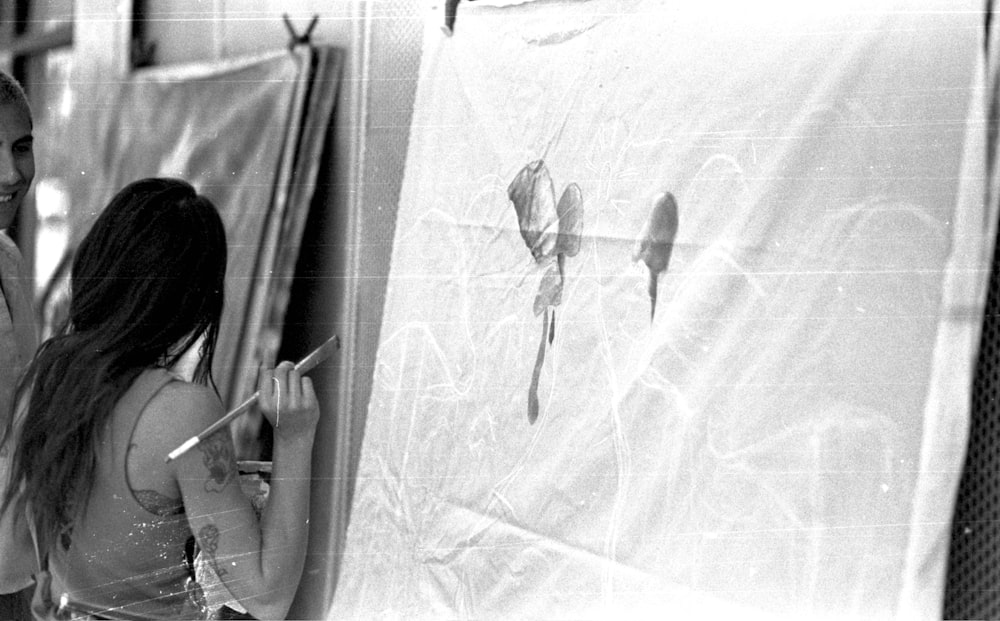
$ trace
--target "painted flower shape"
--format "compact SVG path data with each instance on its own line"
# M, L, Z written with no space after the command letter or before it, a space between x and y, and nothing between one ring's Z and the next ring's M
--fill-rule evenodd
M576 183L569 183L556 204L554 185L544 161L539 159L524 166L508 187L508 196L516 212L521 236L536 263L543 264L555 258L555 265L550 264L542 278L533 305L533 311L536 316L543 314L542 333L529 392L528 417L530 423L534 423L539 413L538 385L547 343L553 343L555 331L555 309L561 302L565 278L565 258L577 255L581 247L584 209L582 191Z
M674 241L678 227L678 209L676 201L672 194L666 192L659 195L654 199L652 208L635 248L633 261L643 260L650 272L649 293L651 304L651 320L655 315L658 280L659 275L667 269L671 255Z

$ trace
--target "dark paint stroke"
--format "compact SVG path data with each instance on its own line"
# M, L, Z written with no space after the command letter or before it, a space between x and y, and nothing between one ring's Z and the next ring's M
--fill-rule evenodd
M537 354L528 396L528 419L530 424L534 424L537 419L539 412L538 388L542 366L543 366L549 325L548 309L546 309L546 315L543 319L542 324L542 335Z
M444 14L445 12L445 19L442 30L446 36L452 36L454 32L455 23L457 15L457 9L459 0L446 0Z
M655 316L658 282L659 275L667 270L678 226L678 209L676 201L671 193L666 192L654 198L654 204L640 238L634 260L643 260L650 271L648 290L651 302L651 322Z

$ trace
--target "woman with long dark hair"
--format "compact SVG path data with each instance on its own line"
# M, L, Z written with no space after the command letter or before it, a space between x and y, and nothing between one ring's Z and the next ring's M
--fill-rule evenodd
M260 409L275 428L274 461L269 500L259 519L240 489L232 439L224 428L170 464L163 459L171 450L222 416L223 408L210 375L222 309L226 256L225 232L215 207L183 180L145 179L128 185L112 199L76 252L71 275L71 299L67 326L41 346L15 391L19 406L3 437L10 472L2 509L27 512L50 563L52 600L111 618L201 618L203 596L190 580L191 537L233 597L256 618L284 618L301 574L306 542L311 446L319 413L312 385L287 363L259 373ZM173 372L183 356L197 346L199 354L191 382Z

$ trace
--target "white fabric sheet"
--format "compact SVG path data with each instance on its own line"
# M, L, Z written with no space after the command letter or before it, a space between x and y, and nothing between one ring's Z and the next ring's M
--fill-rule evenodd
M979 2L752 3L592 0L578 3L534 2L504 9L462 2L452 38L428 21L370 406L348 539L331 618L631 618L672 613L678 618L886 618L941 614L903 601L939 601L945 551L926 544L946 533L965 439L935 444L936 434L963 432L986 249L982 200L958 200L965 129L983 126L968 120L982 23ZM558 274L554 256L533 259L506 189L524 166L540 158L552 176L555 202L570 183L578 183L583 199L581 248L565 258L562 298L535 314L536 297ZM651 321L650 270L633 255L656 195L669 191L676 199L679 224L668 267L658 278L656 312ZM982 153L971 148L965 175L981 173ZM538 397L538 420L529 423L529 393ZM928 483L920 465L945 472ZM530 388L541 344L537 391ZM941 344L948 329L963 338Z

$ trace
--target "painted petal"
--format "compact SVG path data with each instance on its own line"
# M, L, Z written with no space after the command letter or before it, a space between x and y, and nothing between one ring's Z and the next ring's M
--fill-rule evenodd
M554 187L548 171L542 160L537 160L523 167L508 188L508 196L513 203L517 215L520 231L523 239L536 261L551 254L556 242L557 213L555 208Z
M555 249L556 253L571 257L576 255L580 250L584 210L582 193L579 186L575 183L571 183L565 189L556 208L559 223L558 228L558 238Z
M533 308L534 315L539 316L548 306L557 306L561 303L562 285L562 279L557 265L553 264L545 273L540 283L538 292L534 301Z
M635 252L634 260L643 260L653 274L659 274L667 269L678 225L678 210L676 201L670 193L665 193L660 195L655 199L654 204L637 245Z

